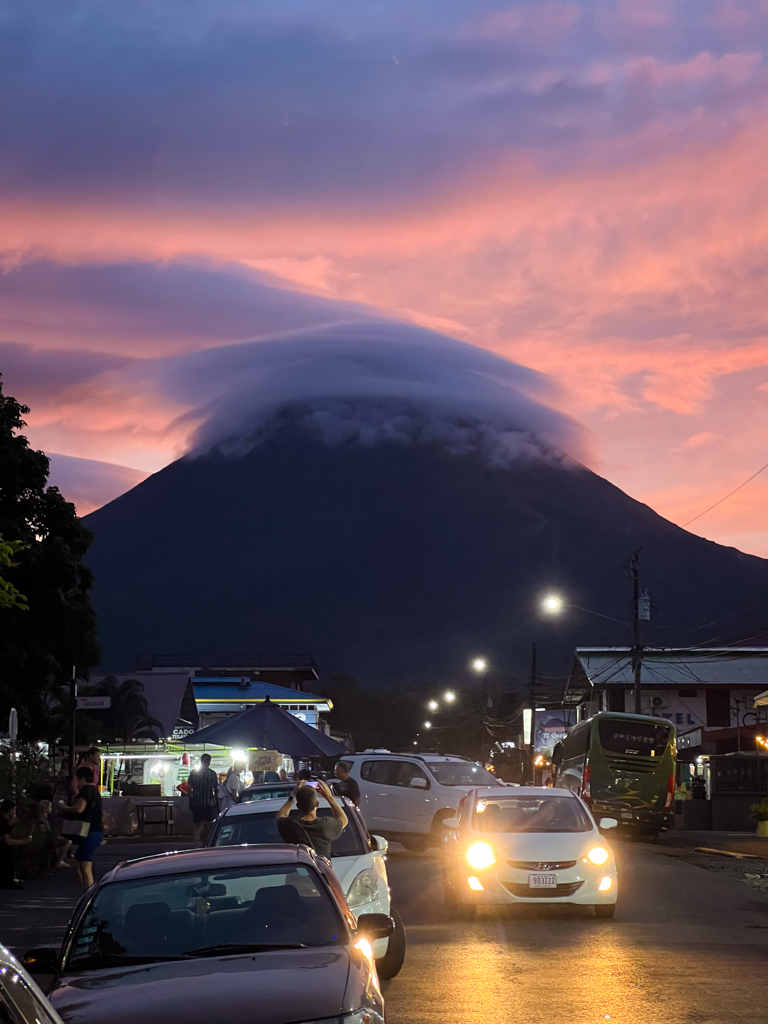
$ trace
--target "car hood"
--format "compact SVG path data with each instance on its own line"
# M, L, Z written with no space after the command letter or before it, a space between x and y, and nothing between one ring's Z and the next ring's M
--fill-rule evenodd
M103 970L64 977L49 998L67 1024L186 1024L208 1024L215 1019L231 1024L275 1024L337 1016L344 1010L350 959L347 948L327 948L265 952L256 954L200 959Z
M577 860L594 844L606 845L599 834L592 832L580 833L472 833L472 841L480 840L490 843L497 858L534 862Z

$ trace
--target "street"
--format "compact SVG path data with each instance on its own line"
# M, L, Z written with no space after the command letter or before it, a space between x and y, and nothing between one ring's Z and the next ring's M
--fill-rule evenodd
M431 854L414 854L393 845L388 864L394 904L405 920L409 947L402 974L384 986L389 1024L485 1024L489 1021L583 1024L608 1020L622 1024L730 1024L763 1022L768 991L768 897L729 878L687 862L664 843L654 846L616 843L622 881L619 907L615 921L598 921L587 911L563 907L521 908L500 913L481 910L474 921L455 921L443 906L437 858ZM58 942L78 894L74 872L62 870L42 882L30 884L24 893L5 895L0 913L0 938L18 953L33 945ZM121 859L190 845L182 842L133 845L123 842L102 847L99 874Z

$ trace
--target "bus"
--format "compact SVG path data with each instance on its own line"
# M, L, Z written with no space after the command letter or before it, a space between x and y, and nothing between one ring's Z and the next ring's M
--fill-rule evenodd
M675 728L667 719L610 712L601 712L573 727L553 750L553 765L556 770L554 785L577 792L589 806L595 818L614 817L622 830L638 836L655 836L673 826L676 755Z

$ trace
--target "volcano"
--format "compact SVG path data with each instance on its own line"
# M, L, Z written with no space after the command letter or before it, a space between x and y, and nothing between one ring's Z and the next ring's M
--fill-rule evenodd
M641 548L641 582L650 589L655 614L644 626L644 643L655 646L700 644L750 627L756 601L768 592L768 562L696 537L674 526L588 469L564 459L521 457L500 465L476 452L451 450L440 440L331 443L293 418L282 416L247 450L224 452L220 447L178 460L85 519L96 537L90 555L106 670L133 668L137 654L312 653L326 676L349 672L368 685L414 684L458 678L478 653L524 678L533 641L538 641L540 670L558 687L577 645L626 645L629 641L630 585L623 570L633 549ZM573 605L600 615L569 609L555 621L542 617L539 599L555 588Z

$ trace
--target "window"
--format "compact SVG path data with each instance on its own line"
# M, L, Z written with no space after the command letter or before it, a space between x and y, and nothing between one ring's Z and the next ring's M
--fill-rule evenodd
M501 785L498 779L479 765L474 763L457 761L458 762L429 762L429 768L439 784L445 786L474 786L483 787Z
M599 721L598 730L601 747L607 752L631 756L660 757L665 752L670 736L670 730L668 726L629 720L616 720L604 719Z
M570 760L576 758L582 758L586 752L588 744L591 726L591 722L584 722L574 727L571 731L567 733L563 741L563 761Z
M216 834L215 846L282 844L283 842L278 830L274 811L260 812L254 810L254 814L234 814L226 816ZM354 824L350 822L337 840L332 843L331 857L359 855L366 852ZM318 811L318 817L328 817L332 815L329 807L320 807ZM290 817L299 817L299 811L293 810Z
M348 936L338 908L313 868L285 864L198 872L108 884L94 896L81 919L70 946L65 967L72 970L158 961L187 955L212 956L220 955L213 947L224 945L262 946L331 945L347 941Z
M549 833L573 833L590 831L592 827L591 821L578 800L571 796L552 795L543 797L523 795L503 796L485 797L477 802L473 819L473 829L486 833L517 833L526 832Z
M396 785L403 787L411 787L411 781L414 779L423 779L425 783L424 789L430 789L430 783L425 771L416 764L411 762L399 762L399 770L396 779Z
M361 768L361 778L365 781L379 785L388 785L393 786L397 785L397 778L401 762L394 760L377 760L364 762Z

